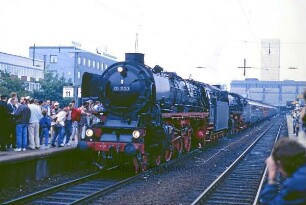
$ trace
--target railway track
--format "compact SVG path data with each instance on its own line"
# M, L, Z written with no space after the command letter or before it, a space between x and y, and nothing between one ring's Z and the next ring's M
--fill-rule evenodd
M162 164L143 173L138 174L131 177L123 177L123 179L117 180L110 178L110 176L103 177L102 175L107 175L106 172L111 170L116 169L116 167L112 167L106 170L107 171L97 172L89 175L72 181L57 185L47 189L42 190L38 192L8 201L1 203L4 204L29 204L52 205L52 204L56 205L60 204L62 205L81 204L91 200L97 196L95 195L104 195L113 190L117 189L138 179L144 179L153 172L157 172L163 169L169 165L175 163L176 159L166 164ZM195 150L189 153L192 154L198 150Z
M93 199L87 201L86 204L170 204L191 204L197 196L191 196L204 186L203 190L209 186L217 177L221 175L229 161L233 161L235 160L233 152L239 152L241 151L236 149L241 149L248 140L253 142L258 132L262 133L261 129L267 130L271 126L275 124L270 121L263 124L263 127L257 128L251 128L248 133L233 140L229 138L224 144L223 148L220 148L219 141L201 150L196 150L193 154L188 156L184 155L185 159L183 160L178 159L177 163L171 164L167 164L162 168L158 168L156 172L150 172L144 177L116 188L107 194L103 193ZM203 152L205 156L211 156L209 157L203 158ZM198 164L193 161L199 160ZM194 178L195 182L191 182ZM229 158L225 157L231 155Z
M257 203L258 189L264 175L265 165L265 159L269 156L275 142L278 138L283 125L279 119L278 121L252 143L223 173L205 190L200 195L197 199L192 202L192 205L199 204L203 204L207 205L214 204L223 204L248 205Z
M55 193L58 191L59 191L68 187L70 187L83 182L89 180L98 176L99 175L99 171L95 173L91 174L77 179L54 186L34 193L30 194L17 198L10 200L11 201L2 202L2 204L23 204L30 201L38 198L41 196L47 196L48 194Z
M152 203L167 203L170 201L185 204L190 204L198 195L193 197L189 195L181 198L176 201L170 198L169 201L163 200L166 198L158 199L154 197L162 197L162 194L152 194L158 192L155 186L163 183L163 179L158 178L167 178L167 183L176 187L175 181L171 181L167 175L171 176L176 175L182 180L184 173L188 172L188 177L192 176L192 172L202 171L203 177L206 181L198 187L193 187L197 190L203 190L208 187L211 182L222 173L222 167L225 165L218 165L217 159L224 158L224 154L230 150L234 146L240 147L244 143L243 139L259 131L258 128L250 128L251 133L244 136L237 136L237 140L229 138L225 141L209 145L203 149L194 150L188 154L170 161L170 163L164 164L132 177L125 177L124 179L116 180L104 177L100 174L94 175L82 180L53 188L49 190L42 191L38 193L18 199L3 203L6 204L88 204L124 204L128 203L137 204ZM192 165L189 161L194 160L200 160L199 164ZM207 158L201 158L203 150L206 154ZM145 193L150 189L154 191L150 194ZM210 166L214 162L217 166L213 166L214 171ZM130 200L130 198L134 198L137 202ZM177 191L175 192L179 195L184 196ZM258 157L259 153L253 152ZM234 147L233 150L240 152ZM266 157L260 156L263 160ZM220 144L224 144L223 149ZM196 165L203 167L193 167ZM159 190L164 194L164 190ZM194 191L190 189L190 194ZM99 175L100 178L95 178ZM172 194L171 192L166 194Z
M88 198L92 197L96 194L102 192L106 192L110 189L125 183L126 181L133 180L135 177L127 177L131 175L129 173L128 176L122 176L118 179L110 178L107 172L115 168L113 167L101 172L97 172L80 178L72 181L63 183L31 194L25 196L1 203L2 204L64 204L76 204L80 203Z

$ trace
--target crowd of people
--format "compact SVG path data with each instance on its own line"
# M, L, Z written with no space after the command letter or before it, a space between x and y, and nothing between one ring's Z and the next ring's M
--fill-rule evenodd
M0 100L0 123L1 127L0 132L0 151L8 151L13 150L17 152L29 150L35 150L43 148L47 149L51 147L59 147L70 146L70 140L76 140L81 137L82 129L92 121L93 115L88 111L103 111L103 105L98 101L94 102L91 100L86 101L78 109L75 105L75 101L73 100L68 104L70 105L61 108L59 103L56 101L35 99L28 96L22 96L19 100L16 93L12 92L10 96L5 95L1 95Z

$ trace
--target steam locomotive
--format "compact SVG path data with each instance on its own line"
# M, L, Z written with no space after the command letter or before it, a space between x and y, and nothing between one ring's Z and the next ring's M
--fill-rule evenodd
M87 128L85 137L79 141L79 147L97 152L97 159L102 163L107 163L108 159L117 160L131 159L135 170L146 170L148 165L157 165L164 161L168 161L175 155L180 155L184 152L189 152L194 146L204 146L207 142L214 141L228 133L238 132L251 124L275 115L278 111L275 107L252 101L234 93L223 91L218 87L189 79L185 80L173 72L165 72L162 67L156 65L153 69L144 64L144 54L138 53L126 53L125 61L116 63L110 66L100 75L85 73L82 78L82 98L97 99L103 103L105 109L104 113L92 111L92 113L100 119Z

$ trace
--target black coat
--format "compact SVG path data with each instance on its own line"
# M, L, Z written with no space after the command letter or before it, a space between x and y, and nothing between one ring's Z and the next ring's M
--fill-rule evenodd
M28 124L31 116L31 112L29 107L27 106L28 105L20 104L17 109L15 113L14 114L14 115L16 119L16 124Z
M7 103L4 101L0 101L0 142L2 142L8 137L9 129L10 117L9 109Z

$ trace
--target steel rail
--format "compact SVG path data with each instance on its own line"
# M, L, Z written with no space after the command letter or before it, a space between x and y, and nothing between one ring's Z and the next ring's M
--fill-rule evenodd
M5 205L8 204L19 204L24 203L38 197L46 194L51 193L55 191L72 185L80 182L97 176L101 172L95 172L95 173L87 175L83 177L67 182L53 186L49 188L44 189L31 194L26 195L18 198L3 202L1 203Z
M200 204L201 201L210 191L217 186L217 184L227 176L231 170L233 170L236 166L257 143L274 125L276 122L276 121L272 124L258 137L256 139L238 158L228 167L226 169L223 173L206 188L191 204L192 205ZM279 128L277 136L278 135L279 135L280 128ZM282 126L281 124L280 127Z
M258 204L258 200L259 198L260 192L262 188L267 176L268 166L266 166L263 174L261 180L258 190L255 197L253 205L257 205ZM279 138L280 129L282 128L279 128L278 134L274 142L274 144L275 146L276 141L277 142ZM274 149L274 147L273 145L273 148L271 152L272 153Z

